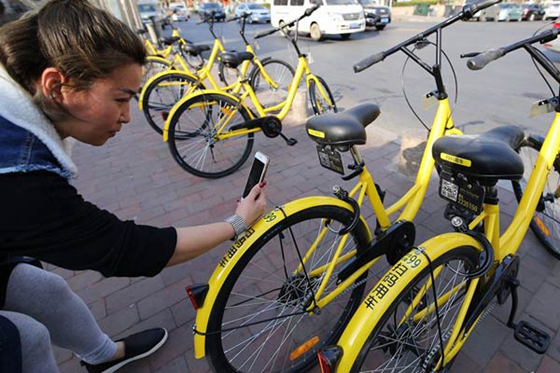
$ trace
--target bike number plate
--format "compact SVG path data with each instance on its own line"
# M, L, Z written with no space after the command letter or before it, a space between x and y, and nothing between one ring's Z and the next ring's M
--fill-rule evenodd
M317 146L317 150L321 166L330 170L338 173L344 176L344 169L340 153L336 151L323 148L321 146Z
M468 210L477 215L482 212L484 197L484 190L480 185L455 177L450 174L445 172L440 172L440 181L439 194L442 198Z

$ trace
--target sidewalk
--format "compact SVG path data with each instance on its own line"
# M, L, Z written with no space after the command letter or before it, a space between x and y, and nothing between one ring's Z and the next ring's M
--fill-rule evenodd
M221 220L231 214L248 173L249 162L237 173L218 180L199 179L185 172L173 161L166 146L147 124L139 111L133 107L133 121L105 146L98 148L77 144L74 150L74 158L81 173L75 185L86 199L124 219L132 219L139 223L160 226L174 225L179 226L208 223ZM229 245L225 244L206 255L184 264L167 269L153 278L103 278L100 274L90 271L75 272L52 267L48 268L61 275L88 305L106 333L116 338L150 327L164 326L170 333L168 342L154 356L132 364L119 372L151 373L177 372L204 373L209 371L206 361L194 359L192 329L195 313L184 291L186 285L197 282L206 282ZM457 359L453 372L560 372L560 263L540 247L533 234L529 231L520 251L521 258L518 319L528 320L551 335L552 343L546 355L538 355L515 341L511 330L505 327L510 301L498 308L480 324ZM338 175L320 167L312 142L307 138L302 125L288 122L284 123L286 136L298 139L298 145L288 148L280 138L269 139L260 134L256 135L254 151L261 150L271 157L266 190L270 208L302 196L331 193L332 185L342 184ZM400 149L398 136L379 133L373 125L368 128L368 144L360 149L377 183L387 192L387 200L392 201L413 183L410 179L397 171L396 166ZM442 214L445 204L437 195L434 181L417 219L417 243L450 229ZM70 352L56 348L56 355L62 373L85 372ZM516 206L515 198L511 192L504 190L500 193L506 223L511 217Z

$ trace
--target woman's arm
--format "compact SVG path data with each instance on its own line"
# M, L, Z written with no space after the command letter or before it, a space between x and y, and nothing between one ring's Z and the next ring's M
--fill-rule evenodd
M210 224L192 227L176 228L177 234L177 242L175 250L167 265L172 266L192 259L212 249L222 243L234 237L235 233L234 229L230 223L224 222L220 222ZM266 198L263 190L265 183L261 183L253 188L248 196L239 203L235 213L241 217L245 222L250 227L265 211L266 207Z

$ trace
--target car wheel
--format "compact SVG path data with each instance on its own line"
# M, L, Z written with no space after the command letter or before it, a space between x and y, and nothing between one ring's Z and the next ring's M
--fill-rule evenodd
M310 35L312 39L316 41L320 41L322 38L322 34L318 24L317 23L313 23L311 26L310 31Z

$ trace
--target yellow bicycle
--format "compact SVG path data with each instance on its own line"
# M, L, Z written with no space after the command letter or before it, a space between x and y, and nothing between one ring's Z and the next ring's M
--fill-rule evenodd
M551 212L546 221L557 225L558 201L560 186L560 97L554 92L552 98L538 102L533 109L550 109L555 115L546 137L524 134L523 130L514 126L499 127L481 135L443 138L434 143L433 155L440 168L440 195L454 207L450 219L457 232L439 235L415 247L388 271L366 296L335 346L326 347L320 354L324 372L449 371L455 358L479 322L497 305L502 305L511 294L512 304L507 326L513 329L515 339L536 352L543 355L550 342L550 335L525 321L514 322L518 303L517 289L519 282L517 276L521 260L517 251L536 213ZM560 72L548 58L532 44L548 42L558 37L558 29L553 29L510 45L479 54L466 63L470 69L479 70L492 61L518 49L525 49L538 64L560 85ZM522 197L510 225L500 235L498 180L512 180ZM544 224L540 227L544 232L550 225ZM531 153L535 158L526 158Z
M213 30L213 18L209 18L208 22L211 33L214 37L214 43L209 57L205 64L201 63L196 69L194 74L187 71L186 63L180 57L178 61L181 67L172 71L167 70L151 78L142 90L139 102L140 106L149 124L157 133L162 134L165 121L174 105L182 98L188 96L197 90L206 89L207 82L213 89L227 91L234 89L237 84L232 79L231 73L245 76L247 73L251 85L256 92L274 91L275 95L267 98L262 94L263 99L274 100L283 100L287 94L287 86L296 72L289 63L282 60L268 57L261 60L257 57L253 48L245 36L245 28L246 20L249 14L243 14L230 20L241 20L240 34L246 46L245 53L249 53L253 57L244 61L239 68L229 68L222 60L220 53L225 53L224 47L220 39ZM189 45L183 48L188 56L200 56L203 51L210 50L210 46L202 45ZM211 73L216 60L219 60L218 78L226 85L221 87ZM236 56L240 53L234 54L230 52L229 56ZM254 67L249 71L250 64ZM244 54L248 58L249 54Z
M461 12L399 44L358 64L354 69L359 71L400 51L408 55L433 77L436 88L431 95L437 99L438 104L415 183L401 198L386 207L384 201L385 192L372 178L357 147L366 143L366 128L379 114L379 108L372 104L364 104L340 113L312 117L307 123L307 131L311 139L317 143L321 165L338 172L343 172L344 168L340 161L342 152L349 152L353 161L349 166L351 172L342 179L355 182L347 192L338 186L334 191L336 197L315 196L299 199L278 207L267 214L233 245L222 259L207 283L190 286L188 291L197 311L194 342L195 356L202 359L205 355L215 372L303 372L318 364L316 354L319 348L336 342L356 309L360 307L368 280L386 272L385 257L390 264L396 263L411 249L415 239L414 219L424 199L434 167L432 148L437 139L458 138L462 136L446 136L460 133L454 126L451 116L451 109L442 74L442 43L443 29L461 19L470 19L479 8L468 6ZM425 47L430 36L435 36L435 65L430 65L421 59L417 47ZM370 206L373 211L374 227L369 225L364 215Z
M228 92L213 89L199 90L183 98L173 107L165 124L163 136L175 160L182 168L196 176L211 178L219 178L235 172L248 158L252 149L255 133L261 131L269 138L281 136L288 145L294 145L297 140L286 138L282 133L282 121L290 111L300 83L304 78L309 92L312 107L317 115L330 111L337 111L333 94L324 79L311 73L306 55L299 50L296 38L288 37L298 55L298 64L292 80L281 86L265 77L266 87L273 87L272 91L266 94L261 91L258 96L252 85L261 84L255 77L251 79L241 73L235 86ZM253 54L245 52L240 54L226 53L222 56L222 61L227 67L234 68L253 59ZM269 35L298 23L300 19L309 16L318 6L307 9L302 16L286 25L256 35L255 39ZM276 99L270 99L267 94L272 94ZM263 98L268 101L263 105Z

